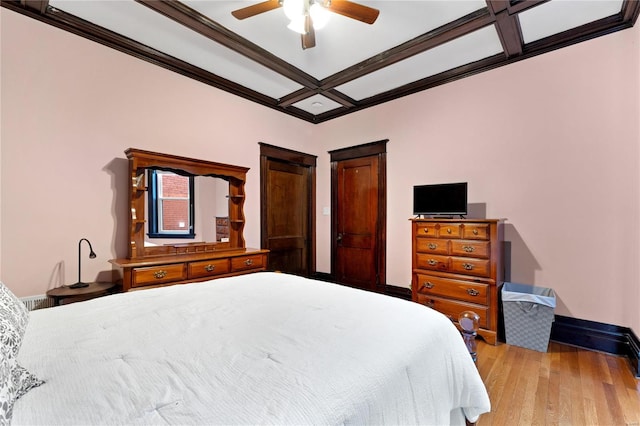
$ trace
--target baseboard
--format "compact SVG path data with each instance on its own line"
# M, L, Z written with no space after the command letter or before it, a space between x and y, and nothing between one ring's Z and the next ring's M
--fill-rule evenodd
M634 368L635 377L640 378L640 341L636 335L634 334L632 330L629 330L629 345L628 352L627 356L628 356Z
M385 294L391 296L396 297L407 300L412 300L412 292L410 288L402 287L391 285L385 285Z
M561 343L621 356L627 356L630 360L636 377L640 377L640 341L631 329L627 327L623 327L563 316L555 315L555 320L552 326L550 340Z
M331 282L335 282L334 278L333 278L332 274L323 272L319 272L317 271L312 274L311 278L322 281Z
M411 289L409 288L391 285L384 285L384 294L391 296L396 297L407 300L411 300L412 298ZM322 281L331 282L336 282L332 274L328 273L320 272L316 271L316 272L312 274L312 278Z

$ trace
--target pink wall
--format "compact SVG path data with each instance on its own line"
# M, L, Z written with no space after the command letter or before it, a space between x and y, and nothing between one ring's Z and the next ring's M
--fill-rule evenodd
M49 288L77 281L78 240L84 236L90 240L98 256L95 260L88 259L87 246L83 247L83 280L111 275L109 259L126 255L127 173L125 149L132 147L250 167L246 189L249 195L245 204L246 220L245 237L248 246L259 247L259 141L301 150L314 129L312 125L261 106L5 9L0 7L2 31L2 97L1 170L2 176L1 279L20 296L43 294Z
M318 155L317 270L330 272L329 216L321 215L322 207L330 206L328 150L388 138L388 284L410 286L410 246L411 186L424 182L468 181L474 211L507 219L507 238L512 244L512 281L551 287L557 292L559 314L640 329L640 275L637 270L640 253L640 131L637 124L640 113L640 29L631 29L501 68L318 125L308 124L3 9L2 14L2 86L0 278L20 296L44 293L47 288L77 281L77 239L88 237L99 257L90 261L83 252L83 279L94 279L111 270L108 259L126 253L126 236L119 227L126 221L126 165L123 152L129 146L251 167L247 189L245 237L249 246L259 246L259 141Z
M388 166L387 277L390 284L409 286L411 281L410 226L412 186L416 184L469 181L469 202L490 218L507 218L506 238L512 245L511 281L554 288L557 294L557 314L632 327L640 331L640 274L638 270L640 255L640 177L639 86L640 28L630 29L442 86L320 125L319 132L327 150L388 137ZM328 189L325 185L318 190L319 204L330 202ZM330 230L319 226L317 231L322 235ZM327 154L319 158L320 164L328 162ZM327 268L328 257L317 263Z

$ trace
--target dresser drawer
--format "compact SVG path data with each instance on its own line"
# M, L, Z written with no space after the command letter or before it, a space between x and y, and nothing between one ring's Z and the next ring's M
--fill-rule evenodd
M440 296L484 305L488 305L488 284L476 283L467 281L457 280L421 274L416 274L417 284L416 288L419 294Z
M416 236L420 236L435 237L437 236L437 224L432 222L426 223L416 222Z
M460 238L462 234L462 225L459 223L438 223L439 230L438 234L439 238Z
M467 239L477 239L488 240L490 236L489 233L489 224L485 224L477 223L479 224L470 223L468 224L464 224L462 234L462 238Z
M487 241L459 240L453 240L450 242L451 246L451 254L455 256L468 256L478 258L490 258L490 243Z
M264 268L264 255L253 255L251 256L247 256L235 257L231 258L231 268L233 272L246 270Z
M441 271L450 271L450 258L447 256L434 255L426 254L416 254L416 268L421 269Z
M450 271L454 273L484 277L490 277L491 270L490 267L490 261L487 259L465 258L459 257L452 257L451 262Z
M132 273L132 287L136 287L179 281L186 279L186 267L184 263L179 263L152 267L133 268Z
M457 321L461 313L465 311L472 311L479 315L479 327L483 328L487 328L489 324L489 318L488 320L489 311L487 307L470 303L460 302L437 297L434 297L418 294L418 303L425 305L442 313L454 321Z
M441 254L448 255L449 245L449 240L443 240L427 238L416 238L416 251L426 253Z
M214 276L225 274L230 272L229 259L214 259L205 261L191 262L188 265L188 274L189 278L196 278Z

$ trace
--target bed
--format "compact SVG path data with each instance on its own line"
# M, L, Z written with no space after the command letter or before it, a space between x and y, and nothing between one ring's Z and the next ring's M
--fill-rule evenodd
M15 362L32 374L37 382L14 403L12 425L130 424L135 425L233 425L276 424L280 425L391 424L465 424L465 418L472 423L491 408L487 392L458 330L444 315L416 303L334 284L278 273L262 272L240 276L111 295L88 301L31 312Z

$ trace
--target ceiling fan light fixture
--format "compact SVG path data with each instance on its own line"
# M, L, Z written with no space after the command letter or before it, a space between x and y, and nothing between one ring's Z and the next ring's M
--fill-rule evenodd
M294 21L300 18L303 18L305 14L305 0L284 0L282 6L285 14L290 21Z
M305 34L306 33L305 26L305 18L302 14L301 16L297 17L291 21L287 27L289 29L293 31L301 34Z
M310 7L309 11L313 24L314 29L318 30L323 28L328 22L330 18L330 12L324 7L318 3L313 3Z
M379 15L379 10L348 0L265 0L259 3L232 11L232 15L237 19L241 20L282 7L285 15L291 22L286 26L291 30L301 34L301 45L303 50L316 46L315 31L324 27L330 18L331 12L372 25Z

